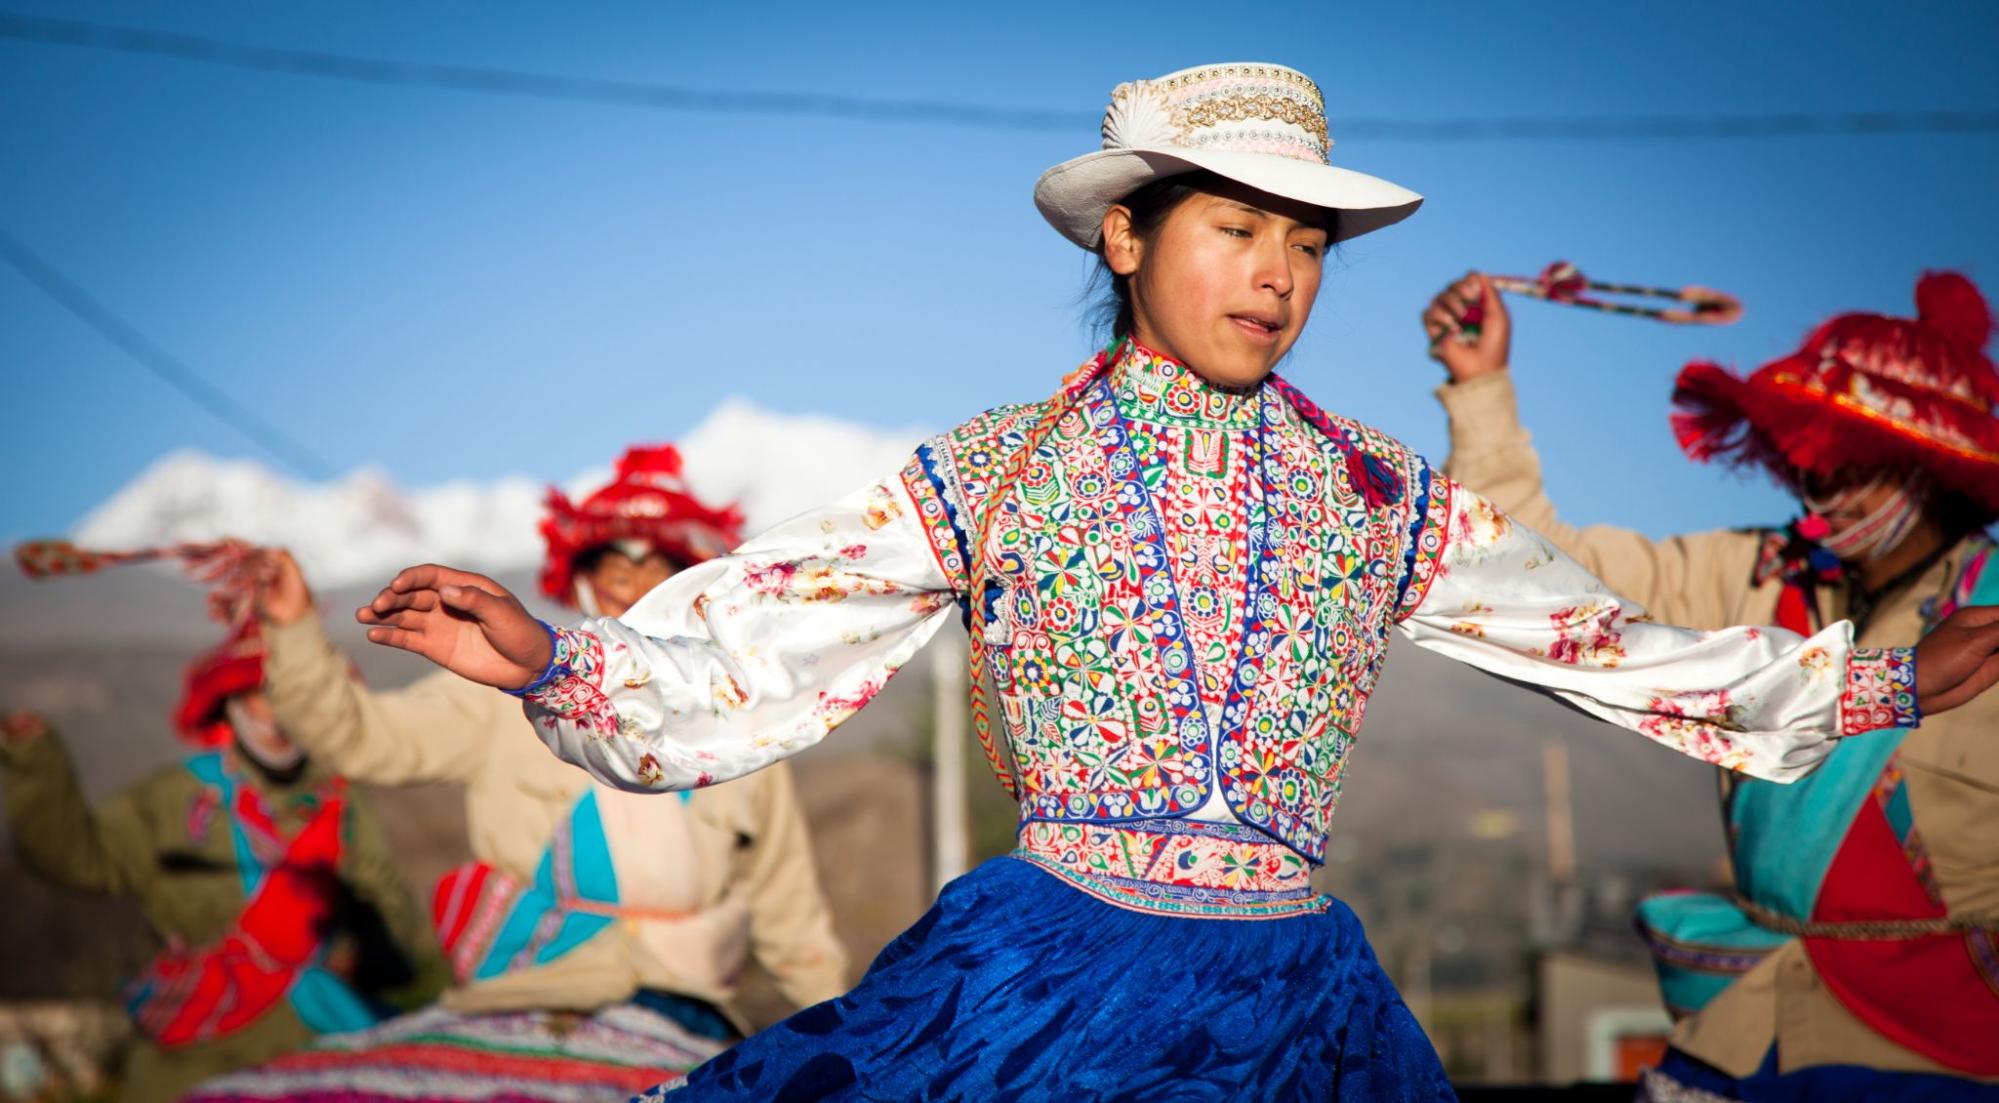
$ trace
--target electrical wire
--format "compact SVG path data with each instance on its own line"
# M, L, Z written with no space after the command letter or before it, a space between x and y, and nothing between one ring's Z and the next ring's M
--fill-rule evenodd
M324 51L253 46L204 37L80 21L0 14L0 38L153 56L260 71L384 85L435 88L470 93L695 112L823 117L858 121L1026 131L1086 132L1095 128L1097 117L1074 112L1004 107L924 99L882 99L821 94L718 90L441 63L394 61ZM1529 116L1445 119L1350 118L1339 121L1338 137L1379 141L1442 142L1485 140L1745 139L1816 135L1999 134L1999 110L1927 110L1923 111L1728 115Z
M270 422L248 409L138 330L0 226L0 256L42 292L106 340L196 404L305 476L323 481L333 477L333 467L313 451Z

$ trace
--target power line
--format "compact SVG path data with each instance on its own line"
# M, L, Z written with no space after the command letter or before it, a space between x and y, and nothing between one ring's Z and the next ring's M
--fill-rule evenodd
M87 22L0 14L0 38L155 56L246 69L392 86L423 87L492 95L711 113L811 116L873 122L932 124L966 128L1088 133L1097 123L1095 115L920 99L900 100L818 94L717 90L440 63L393 61L320 51L252 46L209 38ZM1351 118L1338 121L1337 136L1381 141L1554 140L1761 138L1819 135L1999 134L1999 110L1934 110L1930 111L1729 115L1530 116L1448 119Z
M37 255L4 228L0 226L0 255L33 285L104 338L183 395L302 474L322 481L333 476L332 466L307 447L239 403L117 315L104 304Z
M923 100L888 100L836 95L706 90L629 81L552 75L441 63L391 61L318 51L247 46L208 38L67 20L0 15L0 37L158 56L242 68L378 84L429 87L477 93L702 112L821 116L872 121L931 123L995 129L1072 130L1095 121L1071 112L1021 110Z

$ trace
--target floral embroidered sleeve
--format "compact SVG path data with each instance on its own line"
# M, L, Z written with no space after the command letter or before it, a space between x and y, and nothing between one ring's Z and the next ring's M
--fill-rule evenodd
M1605 585L1535 532L1518 524L1478 494L1439 477L1428 524L1445 529L1429 554L1417 558L1400 628L1413 642L1506 679L1549 693L1592 715L1632 730L1689 756L1768 780L1790 781L1811 770L1841 736L1917 723L1912 650L1854 648L1848 622L1835 623L1808 639L1775 627L1738 627L1702 632L1651 623L1643 608L1610 592Z
M688 789L738 777L811 746L868 702L949 616L955 599L903 481L893 476L833 505L784 522L729 554L687 569L659 586L620 619L587 619L579 629L551 629L557 647L548 672L524 693L529 717L552 751L610 784L633 790Z

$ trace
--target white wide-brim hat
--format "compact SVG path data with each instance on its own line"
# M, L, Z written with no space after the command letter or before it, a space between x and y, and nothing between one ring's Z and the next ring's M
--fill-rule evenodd
M1258 63L1229 63L1188 68L1156 79L1127 82L1114 89L1102 126L1104 149L1063 162L1044 173L1035 188L1036 206L1062 235L1086 249L1098 248L1105 210L1153 180L1202 169L1271 194L1339 212L1333 240L1342 241L1391 225L1413 214L1423 197L1382 179L1329 164L1330 146L1321 90L1304 74L1283 66Z

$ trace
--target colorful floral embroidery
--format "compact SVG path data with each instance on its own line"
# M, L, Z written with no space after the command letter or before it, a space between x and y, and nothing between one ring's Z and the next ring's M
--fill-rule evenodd
M1448 542L1450 520L1454 507L1454 484L1424 464L1423 494L1412 521L1404 586L1398 603L1397 620L1406 618L1420 606L1427 595L1431 584L1443 569L1443 554Z
M810 746L868 702L937 628L943 606L955 600L971 615L981 673L996 693L977 715L997 718L1009 746L993 748L996 766L1013 774L1024 820L1101 825L1190 815L1218 797L1242 827L1316 861L1393 625L1418 644L1547 691L1694 756L1778 780L1800 775L1831 745L1841 680L1810 688L1811 656L1791 638L1727 630L1706 636L1635 623L1582 567L1379 432L1320 411L1277 376L1248 394L1208 387L1179 365L1127 347L1097 359L1054 402L994 411L924 445L899 478L782 525L711 567L686 573L621 621L594 621L602 658L587 636L560 644L567 668L530 708L557 753L620 785L685 788L741 775ZM1847 641L1836 631L1812 642L1844 676ZM618 709L601 699L606 677Z
M1693 691L1651 698L1648 708L1651 714L1639 722L1638 730L1649 738L1704 762L1738 771L1751 760L1751 751L1727 738L1727 732L1744 730L1739 710L1729 689Z
M895 496L887 486L878 484L870 490L862 516L863 526L869 531L880 531L902 516L902 508Z
M601 686L604 663L604 644L592 633L555 627L551 632L554 648L548 672L522 695L525 702L546 712L539 720L552 730L558 721L573 724L601 738L614 738L620 731L619 717Z
M896 584L848 569L866 558L868 551L866 545L854 544L839 549L835 554L815 556L808 561L789 559L766 561L751 560L743 566L743 577L747 588L759 597L781 602L837 602L858 594L891 594L901 590Z
M1325 910L1328 902L1309 886L1310 865L1300 855L1260 833L1240 826L1168 819L1116 824L1030 822L1022 824L1015 856L1042 866L1104 901L1122 907L1163 914L1240 918L1277 918Z
M1317 859L1343 760L1385 654L1385 632L1416 571L1433 571L1443 535L1426 532L1435 482L1422 462L1376 431L1327 415L1280 382L1248 394L1209 387L1181 365L1132 348L1054 427L1002 503L986 547L985 631L990 672L1020 771L1025 817L1066 821L1179 815L1200 806L1217 780L1239 817ZM1021 428L1038 420L1038 409L1017 407L990 414L925 445L903 474L941 567L962 587L967 520L984 508L981 494L1024 441ZM1412 538L1426 543L1429 555L1408 553ZM1405 500L1410 485L1425 488L1416 504Z
M1848 658L1845 688L1839 705L1840 735L1849 736L1882 729L1916 727L1921 720L1916 698L1914 652L1912 648L1855 648Z
M971 520L963 511L966 503L984 498L988 483L998 472L1004 456L1024 443L1023 431L1034 419L1036 407L1015 404L988 411L950 433L920 445L902 473L904 487L917 506L922 525L941 569L956 593L965 594L969 591L969 553L967 533L971 531Z
M1607 598L1560 610L1549 616L1557 637L1548 651L1548 658L1570 665L1585 664L1614 669L1624 658L1621 606Z
M1451 530L1460 552L1469 561L1476 561L1480 552L1506 545L1505 539L1512 530L1514 522L1488 500L1478 494L1456 495L1457 513Z

